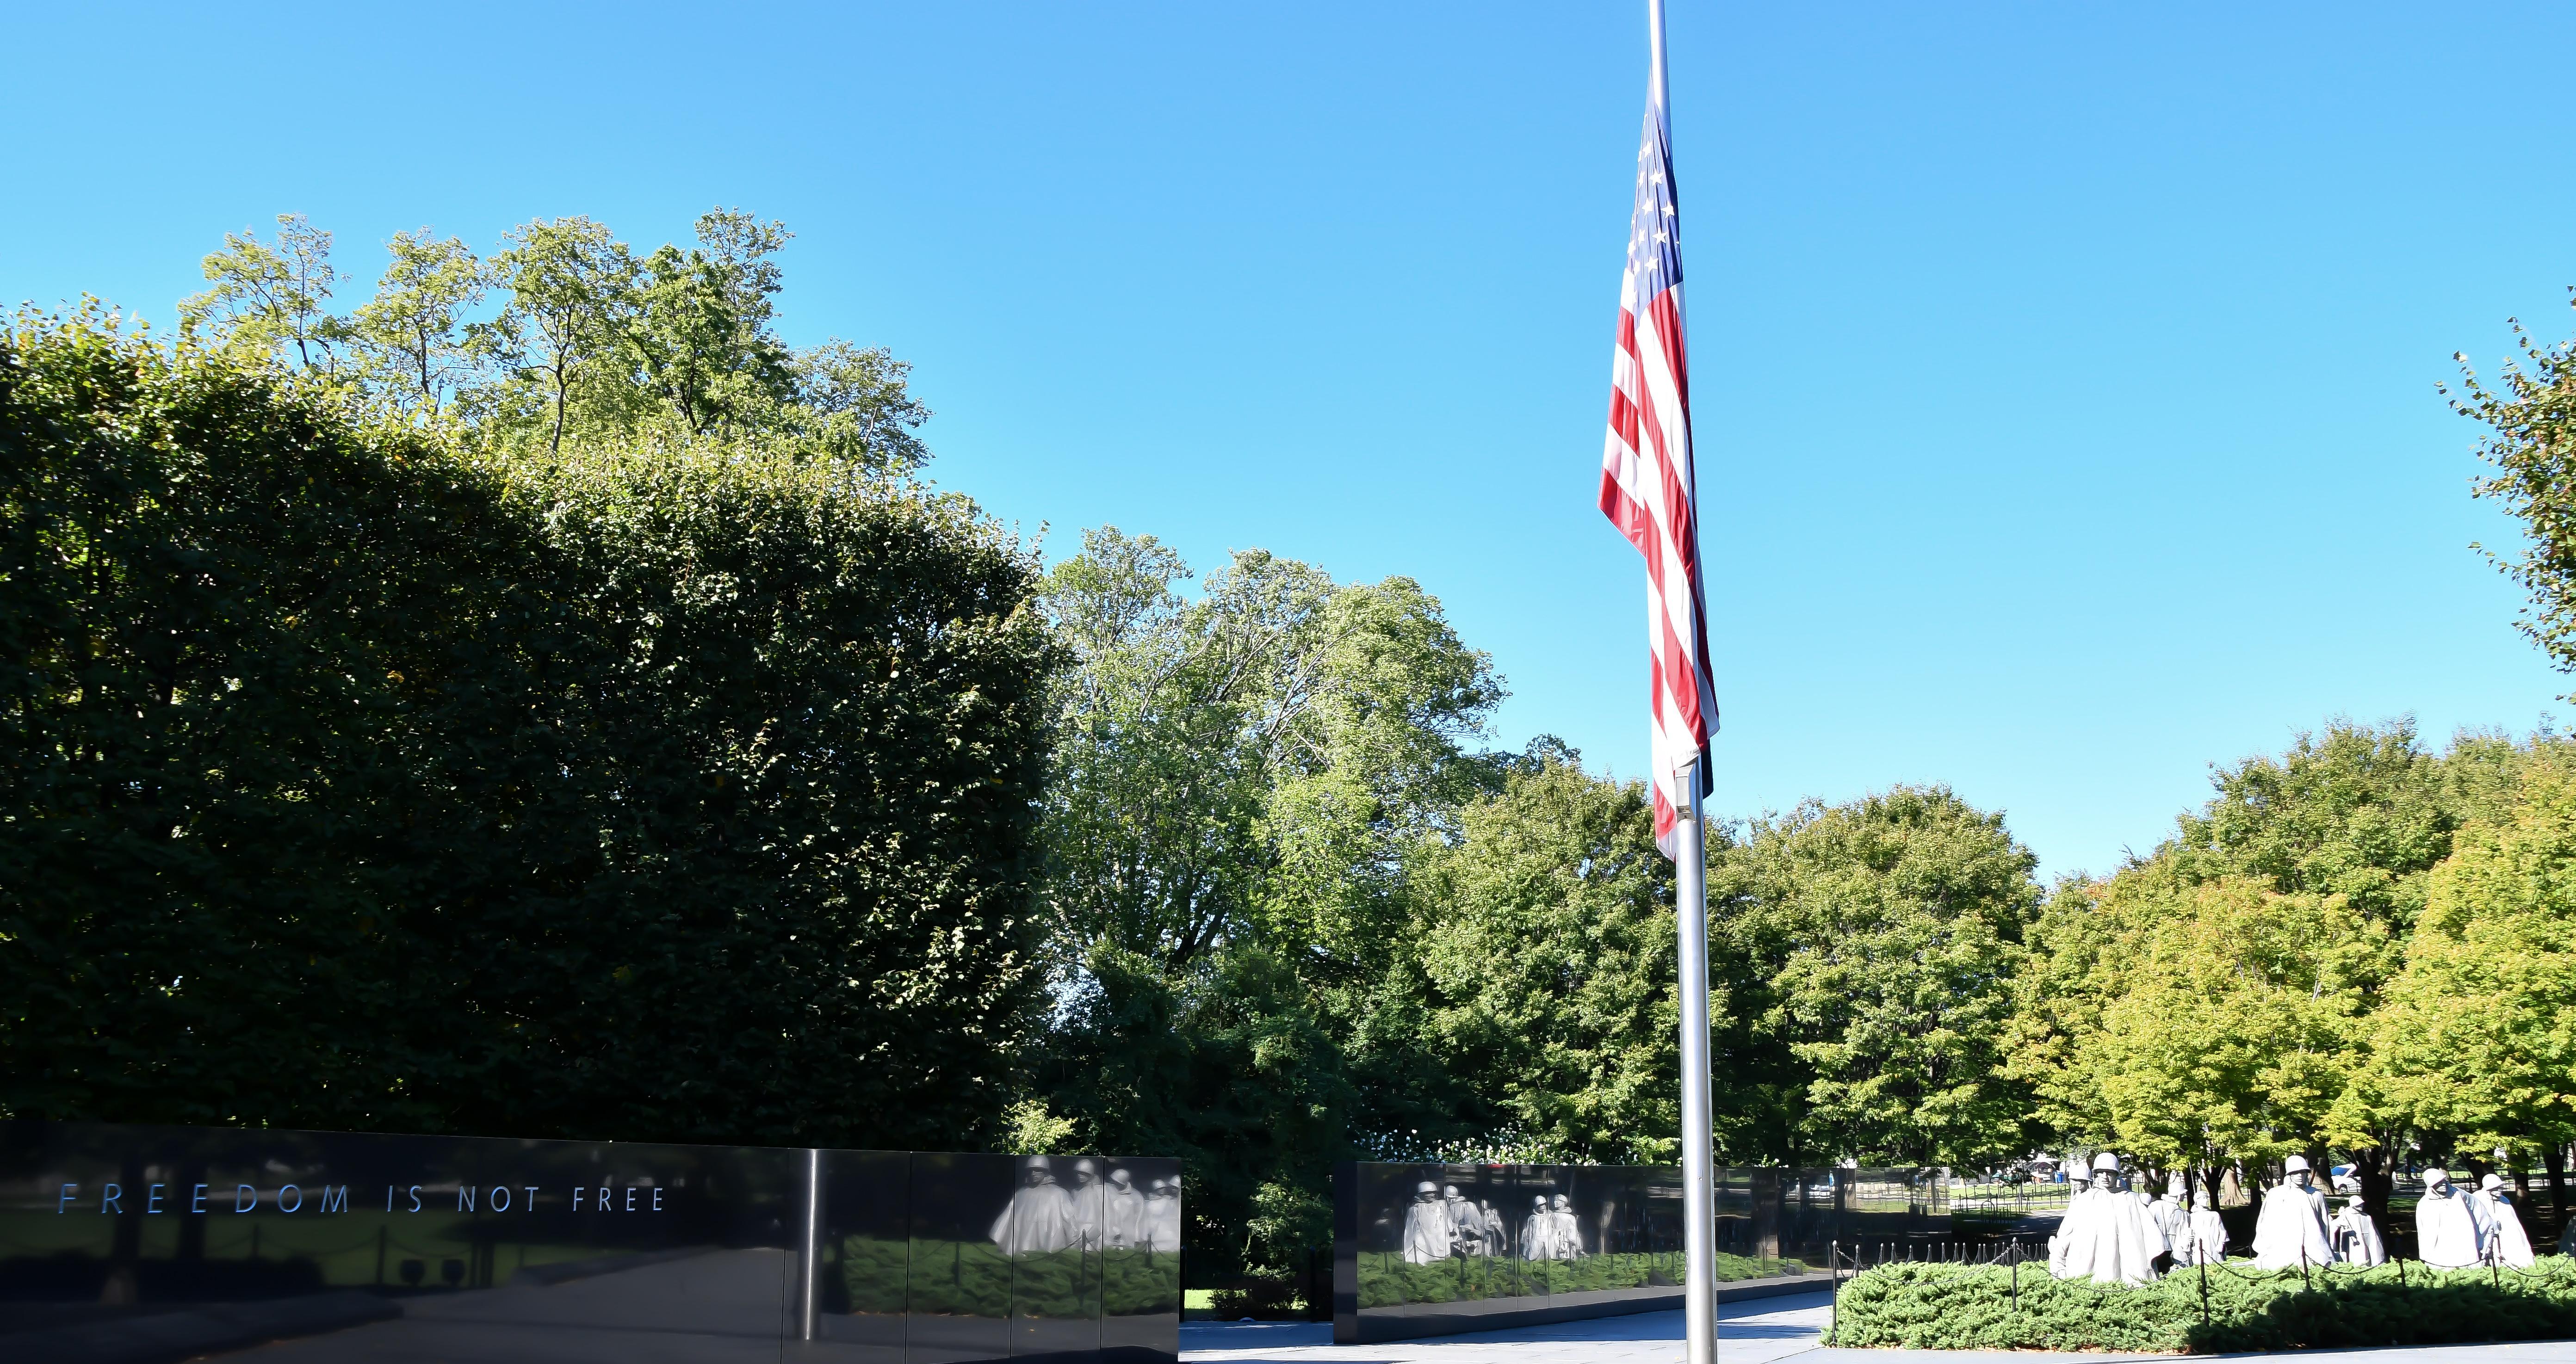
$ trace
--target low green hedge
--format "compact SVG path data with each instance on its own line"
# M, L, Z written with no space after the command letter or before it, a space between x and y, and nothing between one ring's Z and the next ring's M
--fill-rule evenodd
M2432 1271L2417 1263L2346 1272L2254 1272L2242 1261L2208 1270L2205 1323L2201 1272L2186 1267L2147 1287L2115 1288L2052 1279L2041 1265L2021 1266L2015 1302L2013 1270L1995 1266L1898 1264L1865 1271L1845 1283L1835 1305L1836 1344L1944 1349L2015 1349L2224 1352L2319 1347L2413 1346L2576 1337L2576 1260L2549 1255L2531 1271Z

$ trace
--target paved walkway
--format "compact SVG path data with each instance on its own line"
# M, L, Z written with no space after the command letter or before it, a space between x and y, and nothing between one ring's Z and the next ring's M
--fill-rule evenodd
M1683 1357L1683 1315L1672 1311L1370 1345L1334 1346L1329 1323L1183 1323L1180 1338L1182 1364L1676 1364ZM1830 1295L1817 1293L1722 1305L1719 1353L1721 1364L1765 1364L1794 1358L1794 1364L2074 1364L2078 1361L2139 1361L2167 1357L2114 1354L1827 1349L1818 1345L1828 1318ZM2309 1364L2576 1364L2576 1342L2307 1352L2227 1358L2292 1360Z

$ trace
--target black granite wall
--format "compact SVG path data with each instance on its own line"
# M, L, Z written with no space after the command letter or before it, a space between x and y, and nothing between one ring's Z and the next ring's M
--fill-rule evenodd
M950 1364L1029 1359L1056 1364L1156 1364L1177 1359L1179 1164L1171 1159L738 1148L18 1122L0 1125L0 1357L22 1364L228 1357L324 1364L426 1361L846 1361L850 1364Z

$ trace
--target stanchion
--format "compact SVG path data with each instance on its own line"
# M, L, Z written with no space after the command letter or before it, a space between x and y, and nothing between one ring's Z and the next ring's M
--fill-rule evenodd
M1826 1338L1829 1345L1836 1343L1838 1331L1838 1310L1841 1264L1838 1241L1829 1241L1829 1273L1831 1285L1831 1295L1829 1303L1829 1327Z

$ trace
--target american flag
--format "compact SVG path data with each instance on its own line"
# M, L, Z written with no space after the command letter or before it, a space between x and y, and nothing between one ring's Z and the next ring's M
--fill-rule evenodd
M1647 566L1648 632L1651 655L1652 774L1657 843L1668 857L1675 854L1673 831L1683 803L1708 794L1707 750L1719 719L1709 669L1705 610L1696 540L1694 489L1676 212L1663 81L1652 81L1638 161L1630 246L1622 282L1600 506L1644 557Z

